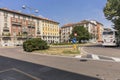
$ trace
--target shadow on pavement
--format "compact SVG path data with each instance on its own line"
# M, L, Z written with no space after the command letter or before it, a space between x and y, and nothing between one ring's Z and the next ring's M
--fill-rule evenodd
M28 62L18 60L14 59L1 56L0 57L0 80L102 80L97 78L96 78L80 74L72 73L74 72L69 72L67 71L54 68L42 65L40 65Z

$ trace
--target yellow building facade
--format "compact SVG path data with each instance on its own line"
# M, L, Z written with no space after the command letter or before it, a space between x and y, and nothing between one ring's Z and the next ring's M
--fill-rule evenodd
M58 23L54 23L49 21L43 20L42 23L42 28L43 26L42 30L43 34L42 32L43 36L44 37L41 37L49 43L59 43L59 28Z

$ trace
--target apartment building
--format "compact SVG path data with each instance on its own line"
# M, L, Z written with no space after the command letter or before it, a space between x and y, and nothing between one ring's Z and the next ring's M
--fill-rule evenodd
M96 42L97 42L98 39L102 40L101 39L101 38L102 37L97 35L99 34L100 35L101 33L102 32L97 30L101 30L102 27L100 26L104 26L102 24L98 24L98 21L95 25L95 20L94 22L92 21L84 20L77 23L75 23L65 24L65 25L61 27L61 42L69 42L70 37L68 36L72 33L72 29L76 26L84 26L92 36L92 39L89 41ZM99 27L99 28L98 29L98 27ZM98 37L99 37L100 38L98 38Z
M102 42L102 34L104 30L104 25L101 23L97 21L93 20L90 21L95 24L97 28L97 40L98 42Z
M42 39L48 42L49 43L58 43L59 41L59 23L55 21L47 19L48 18L43 18L36 16L28 14L22 13L17 11L11 10L4 8L0 8L0 45L3 46L8 46L21 45L26 39L33 38L37 37Z
M72 30L74 26L74 24L70 23L71 24L67 24L61 27L61 29L60 33L61 31L60 36L60 41L63 42L69 42L70 37L69 36L72 32Z

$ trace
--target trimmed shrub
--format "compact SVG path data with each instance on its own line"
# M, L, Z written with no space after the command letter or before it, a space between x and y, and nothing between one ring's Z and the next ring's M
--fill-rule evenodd
M23 47L24 51L31 52L35 50L44 50L49 48L49 47L46 41L43 40L39 38L33 38L28 40L27 40L23 43Z

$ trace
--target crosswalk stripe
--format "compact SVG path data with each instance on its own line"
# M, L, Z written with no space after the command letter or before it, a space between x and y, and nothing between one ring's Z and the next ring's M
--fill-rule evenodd
M96 60L97 60L101 59L96 55L92 55L92 58Z
M120 59L118 58L111 58L117 62L120 62Z
M92 54L88 54L85 56L81 56L81 58L86 58L95 60L108 61L120 62L120 58L114 57L105 56ZM80 58L79 56L78 58Z

